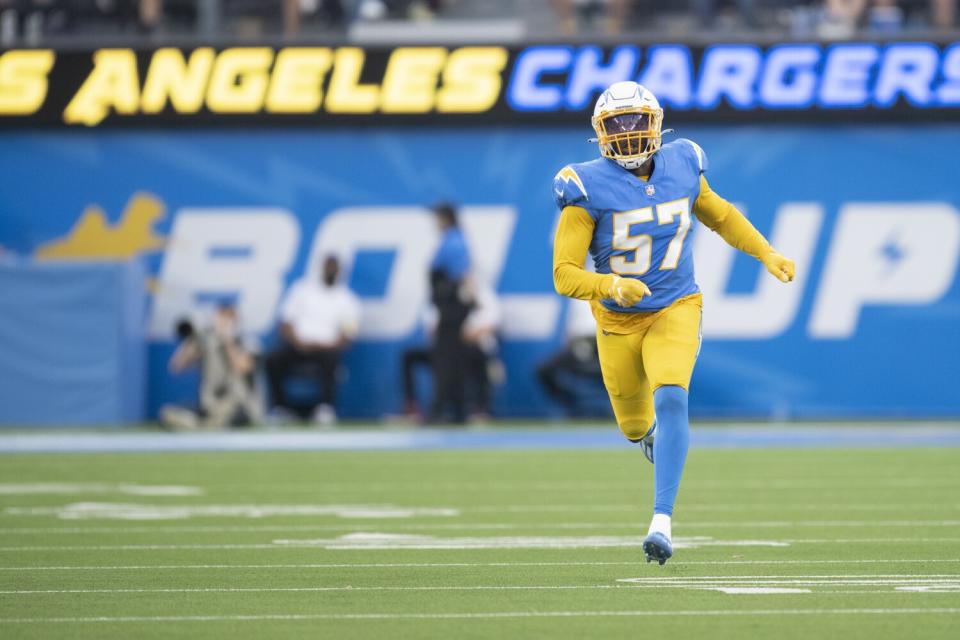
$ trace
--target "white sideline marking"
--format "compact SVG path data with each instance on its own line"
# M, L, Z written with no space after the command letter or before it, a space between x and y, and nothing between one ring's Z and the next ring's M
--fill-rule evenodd
M542 618L609 617L669 617L678 616L719 617L726 616L843 615L959 614L960 608L867 608L829 609L814 608L808 609L715 610L635 611L548 611L433 613L352 613L330 614L262 614L240 615L174 616L143 616L32 618L0 618L0 623L91 623L114 622L194 622L217 621L263 621L274 620L285 621L308 620L387 620L414 619L487 619Z
M164 485L141 485L128 483L111 484L107 483L59 482L57 483L0 483L0 495L47 494L78 494L101 493L116 493L143 496L194 496L204 494L201 488L192 486Z
M394 563L367 563L261 564L189 564L155 565L87 565L22 566L0 567L0 571L120 571L185 570L256 569L329 569L352 568L448 568L507 567L637 566L638 560L627 561L515 562L500 562ZM959 564L960 559L870 559L838 560L834 559L814 560L728 560L706 561L671 561L672 566L764 565L875 564Z
M237 505L154 505L84 502L55 507L11 507L4 510L5 515L26 516L53 515L66 520L93 519L148 520L163 520L186 519L196 517L223 517L262 518L282 516L329 516L366 519L428 517L449 517L461 515L459 510L450 508L428 508L400 507L393 505L326 505L322 504L306 505L245 504Z
M314 543L304 544L290 544L297 541L286 541L286 543L266 544L249 543L245 544L170 544L86 545L53 545L1 546L0 552L51 551L126 551L201 550L252 550L273 549L277 550L301 547L320 546ZM752 546L756 545L784 547L794 544L853 543L861 544L916 543L929 543L960 542L958 536L947 538L864 538L842 539L794 539L774 541L764 541L712 540L696 543L700 546ZM332 547L330 549L392 549L396 547L358 546L349 544ZM460 547L444 547L428 546L424 547L406 546L398 548L414 550L421 549L449 548L456 549ZM631 537L634 543L607 546L633 547L641 546L634 541L642 541L642 537ZM565 546L545 545L534 547L521 547L550 549L565 548L578 548L574 546ZM588 544L581 548L597 548L605 545ZM462 547L463 549L476 548L512 548L510 547Z
M641 547L645 536L583 536L551 537L541 536L440 538L431 536L377 533L354 533L331 539L295 540L273 540L276 545L319 547L326 549L366 549L389 550L412 549L554 549L603 548L616 547ZM782 547L790 545L777 541L751 540L729 540L719 541L706 537L691 537L674 539L674 549L693 549L705 546L755 546Z

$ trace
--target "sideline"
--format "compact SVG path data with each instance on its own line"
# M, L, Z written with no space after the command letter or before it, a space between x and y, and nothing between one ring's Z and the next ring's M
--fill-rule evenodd
M617 449L631 446L612 425L606 427L563 429L526 428L454 429L347 429L339 431L262 431L199 433L133 432L28 433L0 434L0 453L78 453L147 452L394 450L521 449ZM905 423L880 426L853 426L849 423L804 423L790 426L695 426L691 431L691 446L700 449L747 448L881 448L960 447L960 424Z

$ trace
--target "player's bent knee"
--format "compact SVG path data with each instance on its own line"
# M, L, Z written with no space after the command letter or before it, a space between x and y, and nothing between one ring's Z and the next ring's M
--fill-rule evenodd
M652 425L652 421L636 420L628 420L617 423L625 437L630 441L637 442L643 439L648 433Z

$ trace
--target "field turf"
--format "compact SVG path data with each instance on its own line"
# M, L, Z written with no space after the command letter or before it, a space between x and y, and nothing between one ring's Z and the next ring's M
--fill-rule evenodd
M638 450L451 451L0 455L0 637L5 638L478 638L846 638L960 638L960 449L907 449L698 450L691 453L675 519L676 555L665 567L644 563L640 549L652 499L652 470Z

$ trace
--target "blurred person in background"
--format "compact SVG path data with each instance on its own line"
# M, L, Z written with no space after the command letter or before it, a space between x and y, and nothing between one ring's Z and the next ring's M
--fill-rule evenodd
M311 416L320 425L330 425L336 422L335 407L337 376L342 354L356 336L359 330L360 308L358 299L346 286L340 283L340 264L335 256L327 256L322 260L319 278L303 277L291 286L281 306L280 345L266 357L266 367L272 401L276 414L283 418L289 417L291 413L306 417ZM318 397L305 406L294 406L288 398L285 383L292 376L314 378L319 382L320 392Z
M41 36L61 33L69 30L73 24L78 12L78 3L67 0L0 0L0 46L11 46L21 37L29 44L35 44Z
M870 5L866 13L866 26L872 33L889 35L898 33L904 28L905 13L896 0L871 0Z
M471 420L482 421L489 415L491 385L502 384L506 377L498 355L499 342L497 334L500 327L500 305L491 287L477 285L471 277L465 285L471 290L472 307L463 324L462 334L465 401ZM404 401L404 414L407 419L418 422L424 419L417 397L416 384L416 371L419 367L433 372L435 338L438 321L438 310L431 305L423 312L423 327L429 343L409 348L403 352L401 359Z
M867 0L825 0L818 27L817 32L820 37L830 39L840 39L852 37L856 32L867 5Z
M401 372L403 383L404 405L404 415L408 420L419 422L424 418L417 398L416 387L416 369L421 368L432 370L432 351L429 345L422 345L405 349L401 357Z
M465 285L471 263L469 252L459 224L456 210L451 203L440 202L432 208L441 235L439 245L430 265L431 302L437 311L437 321L432 350L434 385L434 397L428 420L432 423L447 421L460 424L466 422L465 385L465 345L463 339L463 326L474 304Z
M469 418L471 422L483 422L490 418L491 386L502 384L505 380L504 367L499 358L499 345L498 334L501 322L500 306L495 292L480 277L474 277L469 281L472 294L473 306L463 325L464 360Z
M567 307L568 311L565 342L561 349L538 366L537 377L544 390L551 398L562 406L568 416L580 415L577 390L584 381L600 382L601 373L596 340L596 323L588 302L577 300L570 300Z
M750 27L756 26L755 15L754 8L755 4L754 0L731 0L727 4L720 0L692 0L691 4L694 9L700 21L702 27L706 28L710 28L714 26L719 10L726 4L736 7L736 18L744 25Z
M200 366L199 407L197 411L168 404L160 409L162 425L175 430L183 430L201 428L216 429L260 423L263 415L260 400L254 389L255 352L241 342L236 308L231 304L222 304L217 307L212 326L198 332L189 321L181 321L177 328L179 343L168 364L171 373L179 374L194 366Z
M282 0L283 33L287 36L294 36L300 33L302 22L304 18L316 21L328 28L342 27L346 20L346 10L342 0Z
M609 35L616 35L622 30L629 5L628 0L550 0L558 21L561 34L567 36L574 35L582 31L594 31L598 30Z
M430 19L440 12L445 4L445 0L358 0L356 12L358 20L409 19Z
M956 13L958 0L929 0L931 17L930 21L932 26L939 30L952 30L955 26Z

